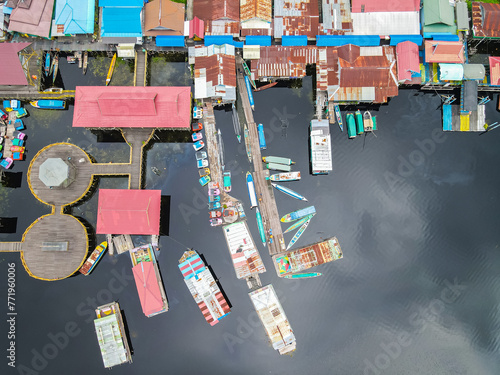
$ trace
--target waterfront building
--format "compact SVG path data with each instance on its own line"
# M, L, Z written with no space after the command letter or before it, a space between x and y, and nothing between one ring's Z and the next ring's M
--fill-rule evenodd
M185 4L174 2L170 0L155 0L149 2L144 5L144 28L143 35L148 36L155 37L156 46L179 46L184 47L184 30Z
M186 130L190 128L191 112L191 88L187 86L171 86L167 87L151 86L146 87L116 86L76 86L73 122L73 127L100 128L110 129L123 128L153 128Z
M419 48L417 44L410 41L404 41L396 45L397 68L398 76L398 82L404 84L421 84L421 75L419 59Z
M470 26L469 21L469 14L468 10L467 3L466 1L460 1L458 0L455 5L455 9L457 26L457 30L465 32L466 35L468 35Z
M141 235L159 235L161 202L161 190L110 189L99 189L99 196L97 218L96 233L101 234L118 234Z
M12 8L8 29L10 31L48 38L50 37L54 5L54 0L34 0L28 1L10 0L4 5L7 7Z
M21 61L25 61L24 57L20 56L20 52L26 49L31 43L24 42L20 43L0 43L0 61L2 61L2 69L0 69L0 86L28 86L27 73L24 69Z
M431 38L435 35L440 36L444 34L453 35L458 39L457 32L457 26L455 22L454 6L447 0L423 0L423 34L424 38Z
M500 4L494 3L472 2L472 12L473 34L474 38L500 38L500 24L499 20L500 16Z
M193 16L198 18L204 21L206 35L230 35L238 37L240 32L240 4L238 0L193 0Z
M464 54L465 47L462 41L426 40L424 44L425 50L425 63L457 63L461 64L465 63L465 52Z
M322 0L322 23L319 24L319 35L340 35L351 34L353 26L352 23L350 0Z
M261 288L249 293L250 298L270 340L273 348L281 354L290 353L296 349L296 340L292 329L281 304L272 285L270 284Z
M286 40L285 36L305 36L309 39L314 40L319 32L319 11L318 0L274 0L274 38Z
M383 36L398 35L420 35L420 0L400 0L396 1L376 0L367 1L365 0L352 0L352 8L351 13L354 35L379 35Z
M113 0L99 0L99 6L101 9L100 29L102 41L109 44L136 43L138 39L142 39L142 23L141 19L144 0L123 0L119 1Z
M306 66L309 64L315 64L317 59L317 47L313 46L304 46L300 47L288 46L276 46L260 47L260 58L251 61L251 68L252 79L257 80L266 80L270 78L280 78L284 79L297 78L303 78L306 74Z
M216 100L220 103L232 103L236 101L236 78L235 49L233 45L225 44L220 46L216 45L204 46L199 46L189 49L190 61L194 60L194 95L195 99L211 98Z
M240 0L240 16L241 36L254 35L263 35L270 36L272 30L271 26L272 18L272 0Z
M500 57L497 57L489 56L489 61L490 81L490 85L499 86L500 84Z
M52 36L60 36L80 34L93 34L94 30L95 0L56 0L54 19L52 23Z

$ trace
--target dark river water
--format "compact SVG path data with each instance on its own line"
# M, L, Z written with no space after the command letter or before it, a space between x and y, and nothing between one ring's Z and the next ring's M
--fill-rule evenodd
M110 256L106 254L89 277L77 276L51 283L29 278L17 253L0 253L0 294L5 314L0 325L1 374L109 374L104 369L92 321L95 306L117 300L123 309L133 350L133 363L112 368L114 374L499 374L500 362L498 354L500 282L499 276L500 176L498 170L500 131L483 134L441 133L440 97L407 89L376 112L379 130L374 134L350 140L336 125L332 126L333 160L334 169L327 177L309 175L308 126L314 114L311 77L305 78L301 89L274 88L255 94L255 119L266 127L268 155L292 157L304 178L287 185L306 196L318 213L296 245L301 246L336 235L344 252L344 259L318 267L323 277L298 281L278 279L267 251L260 245L254 214L250 211L244 176L250 168L243 146L238 144L233 130L230 112L216 111L216 120L223 133L226 163L234 178L232 195L243 200L248 216L248 223L268 271L260 276L264 285L273 284L297 338L297 351L291 356L281 356L272 349L250 301L245 280L237 280L221 229L209 227L204 188L199 187L194 152L190 143L155 142L148 152L146 186L170 197L169 227L160 240L161 250L158 259L171 310L148 320L142 313L128 255ZM27 161L16 162L13 172L22 172L21 188L0 188L1 217L17 217L17 233L0 234L0 241L19 241L25 229L38 217L49 212L49 207L38 202L29 191L25 175L31 158L48 143L67 141L82 147L99 161L128 161L128 145L110 137L71 127L73 107L61 112L39 111L28 106L27 131ZM188 246L200 251L212 268L233 307L230 315L214 327L208 326L185 285L176 264ZM8 263L16 263L16 370L8 366L7 286ZM102 71L92 71L92 59L85 78L77 67L61 63L61 73L68 90L77 85L103 85ZM170 63L160 70L169 72L163 81L155 75L155 85L191 83L184 63ZM96 226L97 195L72 209L73 214ZM307 205L278 193L277 202L280 216ZM126 178L100 178L100 188L127 188ZM495 98L487 107L487 122L499 120ZM130 74L125 65L114 84L130 84ZM135 245L145 243L147 238L134 237ZM153 166L161 171L160 177L151 172Z

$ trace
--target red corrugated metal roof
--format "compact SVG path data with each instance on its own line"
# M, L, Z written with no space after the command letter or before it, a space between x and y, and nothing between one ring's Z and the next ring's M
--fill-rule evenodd
M119 234L142 235L159 235L161 200L161 190L139 190L117 189L100 189L99 192L96 233L101 234Z
M30 45L32 43L0 43L0 59L2 66L0 70L0 85L28 85L26 75L22 67L18 53L22 50Z
M195 58L195 70L206 69L206 82L212 82L213 87L219 84L219 78L222 85L236 87L236 76L235 57L233 56L221 54L216 54L209 56L201 56Z
M102 128L128 127L149 128L189 128L191 112L191 87L138 87L106 86L77 86L75 94L75 103L73 121L73 127Z
M352 0L352 13L385 12L403 12L420 11L420 0L399 0L395 1L379 0Z
M193 0L193 15L197 17L206 21L209 20L217 20L222 19L227 20L240 21L240 7L239 0Z
M475 37L481 37L483 36L495 38L500 38L500 4L491 3L472 2L472 13L473 29Z
M500 57L495 57L491 56L489 57L490 73L490 79L491 85L500 85Z
M32 0L27 8L24 3L18 4L18 7L13 10L10 16L9 30L40 36L48 38L50 36L52 17L54 6L54 0Z
M397 44L396 49L397 62L398 74L398 81L404 82L405 81L411 81L412 77L412 71L419 72L420 70L418 50L418 45L410 41L406 41Z
M315 46L290 47L286 46L271 46L260 48L260 59L251 61L251 70L256 80L262 77L294 77L298 78L306 75L306 64L315 64L317 60L317 50Z
M143 312L147 316L151 315L163 309L163 301L153 263L143 261L132 268Z
M189 38L194 38L192 37L196 36L203 39L204 37L204 21L198 18L199 17L195 17L190 21L189 22Z
M425 43L425 61L428 63L465 63L464 52L464 46L462 42L440 41L434 41L426 40Z

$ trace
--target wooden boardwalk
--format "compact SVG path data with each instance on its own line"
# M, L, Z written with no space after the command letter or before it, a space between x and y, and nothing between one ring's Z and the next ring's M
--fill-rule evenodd
M146 76L147 64L147 53L142 48L142 46L139 46L139 49L136 49L135 54L135 63L134 82L134 86L146 86L146 82L147 74Z
M254 119L247 92L243 74L243 68L241 64L241 58L238 58L237 65L238 69L237 77L239 90L246 119L248 128L254 168L253 176L255 184L256 193L259 200L259 206L263 220L264 228L267 234L272 229L273 239L273 243L268 245L270 256L286 251L279 215L271 186L266 179L267 171L263 169L263 165L261 155L257 129Z

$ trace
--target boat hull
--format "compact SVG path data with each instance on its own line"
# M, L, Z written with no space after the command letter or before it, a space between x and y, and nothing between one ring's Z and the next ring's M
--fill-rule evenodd
M258 132L259 140L259 145L261 150L265 150L267 148L264 131L263 124L258 124L257 128Z
M339 106L337 105L335 105L335 112L337 119L338 124L342 132L343 132L343 124L342 117Z
M259 209L257 207L256 210L256 216L257 224L259 232L260 238L265 248L266 244L266 239L265 232L264 228L261 214Z
M295 279L312 278L322 276L322 273L319 273L315 272L313 273L305 273L288 275L284 276L285 278L290 279Z
M273 163L278 164L289 165L296 164L291 159L287 158L272 156L265 156L267 157L262 157L263 162L268 163Z
M290 172L291 170L291 166L289 165L274 163L267 163L266 166L266 168L272 170L276 170L286 172Z
M298 193L286 187L273 183L272 182L272 186L278 190L296 199L302 200L303 201L307 201L307 199L305 197Z
M247 91L247 92L249 99L250 105L253 111L254 107L254 102L251 85L248 76L245 76L245 83Z
M31 102L30 103L33 107L43 109L65 109L65 101L61 100L55 100L41 99L43 100L39 100Z
M247 172L246 177L247 184L247 188L251 205L251 209L258 206L257 202L257 198L253 178L250 172Z
M292 212L286 215L281 218L281 222L292 222L296 220L300 219L306 216L311 215L316 213L315 207L314 206L310 206L293 212Z
M348 137L351 139L356 137L356 126L354 116L352 113L348 113L346 116L347 128Z
M116 62L117 56L117 54L115 53L112 59L107 75L106 82L106 86L109 85L110 82L113 74Z
M95 267L96 265L102 257L107 248L108 243L106 242L108 241L103 241L102 243L98 245L80 269L79 272L86 276L90 274Z
M283 233L287 233L293 230L298 228L302 225L308 220L312 218L315 214L311 214L313 215L309 215L299 220L284 231Z
M280 182L289 181L293 181L300 180L301 176L300 172L288 172L290 173L285 173L273 174L268 178L272 181Z
M356 120L356 124L357 134L363 134L364 132L363 121L363 117L360 111L358 110L355 115Z
M304 223L296 233L289 243L286 249L287 250L293 246L295 244L305 231L310 223L311 219L309 219Z

